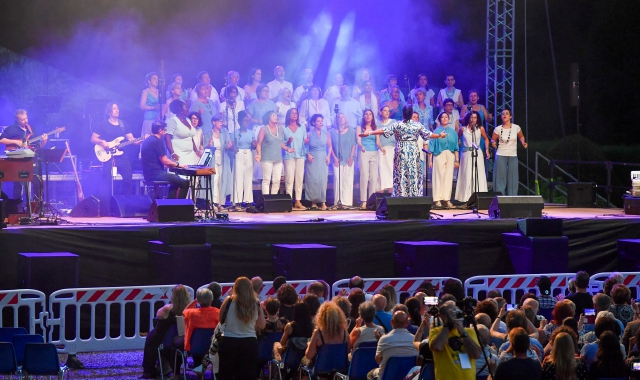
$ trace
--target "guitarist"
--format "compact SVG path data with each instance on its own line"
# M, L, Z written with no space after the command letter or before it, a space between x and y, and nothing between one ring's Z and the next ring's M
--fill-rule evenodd
M134 137L130 129L125 126L123 122L119 118L119 109L117 104L112 102L106 105L105 112L107 119L97 125L92 134L91 141L94 144L100 145L106 149L110 148L107 143L119 137L124 136L126 140L134 140ZM122 182L121 195L129 195L133 194L132 168L129 156L125 150L125 154L118 156L114 156L108 161L103 163L102 176L102 189L101 193L104 195L112 195L112 170L114 166L117 167L117 171L122 177ZM141 140L138 144L142 143Z
M0 137L0 144L6 145L8 150L26 147L26 141L34 134L34 130L28 123L28 118L27 111L23 109L19 109L14 112L15 123L6 128ZM13 199L22 199L23 191L23 183L19 182L14 182ZM45 133L42 137L41 143L39 141L39 146L45 145L48 140L48 136ZM21 203L18 206L19 210L23 208L25 204ZM0 189L1 191L2 182L0 182Z

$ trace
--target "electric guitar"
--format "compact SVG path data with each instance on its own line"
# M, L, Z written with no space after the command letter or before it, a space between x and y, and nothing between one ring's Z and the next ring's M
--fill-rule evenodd
M66 127L63 126L51 131L25 141L22 146L19 146L15 144L10 144L6 146L8 151L9 150L13 150L18 149L22 147L30 147L32 144L42 140L45 135L48 136L53 134L60 133L66 130Z
M114 156L118 156L124 153L121 149L127 146L138 142L144 140L147 136L142 136L138 138L121 143L124 137L119 137L107 143L109 147L105 149L105 148L97 143L94 147L94 151L98 160L101 162L106 162L110 160Z

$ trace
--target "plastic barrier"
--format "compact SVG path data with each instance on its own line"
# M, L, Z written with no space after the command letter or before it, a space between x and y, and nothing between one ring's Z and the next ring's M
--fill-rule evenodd
M532 292L539 295L539 291L537 287L537 281L540 276L548 276L551 282L551 291L553 296L559 293L566 294L568 287L568 282L570 278L575 277L575 273L554 273L550 274L503 275L474 276L465 281L465 289L466 295L481 300L486 298L486 293L491 290L497 290L501 292L507 303L514 304L518 302L523 293ZM484 296L480 297L482 292Z
M624 278L623 283L630 289L632 293L632 297L638 298L640 294L640 272L615 272L616 273L620 273ZM593 294L603 290L605 280L614 272L604 272L593 275L590 278L590 292Z
M303 297L307 292L307 287L313 283L317 280L287 280L287 284L292 285L295 289L299 296ZM264 286L261 292L259 297L261 301L271 296L275 297L276 293L273 287L273 281L264 281L263 284ZM233 287L234 283L220 283L222 288L221 299L225 298L230 294ZM199 288L205 288L210 284L205 284Z
M140 349L144 347L145 336L141 335L141 321L150 331L159 304L163 305L170 302L172 290L176 285L160 285L154 286L94 288L87 288L65 289L54 292L49 299L49 309L50 317L47 324L50 328L48 332L50 342L59 346L59 352L70 353L121 350ZM112 309L119 314L117 332L112 331ZM85 323L90 323L90 336L86 338L81 336L81 329ZM96 324L97 317L104 321L104 331L97 335ZM81 319L90 310L90 319ZM71 306L75 306L75 313L66 310ZM192 288L186 287L193 298L194 293ZM131 306L133 307L134 318L130 318ZM128 335L124 331L134 332ZM95 310L99 305L99 313ZM74 325L67 326L66 322ZM68 333L75 330L75 334ZM145 309L143 314L140 309Z
M36 334L45 335L45 320L48 315L46 307L46 295L38 290L22 289L20 290L10 290L0 291L0 309L1 315L5 315L4 309L8 308L12 308L12 326L3 326L4 318L0 318L0 327L25 327L30 334ZM20 312L22 307L26 307L28 313L23 317ZM28 327L23 323L28 321Z
M415 277L413 278L363 278L364 284L364 292L370 294L375 293L383 287L388 284L392 285L395 289L397 293L408 293L412 294L417 290L419 285L424 281L429 281L434 285L436 292L439 292L443 287L445 281L452 277ZM338 295L342 289L348 289L348 284L351 279L344 279L337 281L332 285L331 294L332 298Z

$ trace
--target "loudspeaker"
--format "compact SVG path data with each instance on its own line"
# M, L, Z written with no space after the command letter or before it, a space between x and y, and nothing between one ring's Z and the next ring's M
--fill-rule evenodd
M458 277L459 271L458 259L459 257L459 245L455 243L436 241L396 241L394 247L395 275L399 277Z
M206 244L206 230L205 226L190 226L169 227L159 228L159 238L162 243L170 245L199 244Z
M429 219L430 215L430 210L433 202L431 197L384 197L380 203L376 211L376 216L380 219Z
M548 219L528 218L526 219L519 219L517 222L517 229L523 236L563 236L563 219Z
M640 215L640 197L628 197L624 198L624 213L627 215Z
M18 253L19 288L26 289L35 289L43 292L48 296L54 292L61 289L78 287L78 276L79 256L68 252L55 252L51 253Z
M379 191L381 192L374 192L368 199L366 203L366 208L373 211L377 210L381 201L386 197L390 196L392 195L388 192L384 191Z
M544 206L544 202L541 196L496 196L493 200L488 210L489 217L493 219L510 218L522 218L541 217Z
M568 200L567 205L569 207L579 207L583 208L594 207L595 202L596 198L596 188L594 183L579 183L567 183L567 196Z
M283 212L292 212L292 197L288 194L262 194L258 199L256 203L257 208L261 211L266 213Z
M147 216L151 203L151 198L147 195L114 195L111 200L111 216L123 218L138 217L143 217Z
M164 222L187 221L194 221L194 202L190 199L155 199L148 210L147 220L150 222Z
M172 245L166 244L159 241L148 241L149 252L148 255L149 263L155 274L155 283L160 284L184 284L193 288L197 289L204 284L211 282L212 274L211 264L212 262L212 248L210 244Z
M475 208L478 210L488 210L489 207L492 201L499 193L493 192L474 192L469 199L466 204L466 208L469 209Z
M90 196L92 197L86 198L77 204L72 210L69 215L72 217L99 217L102 215L101 210L101 202L99 198L95 196ZM102 216L108 216L109 214L107 213Z
M637 272L640 268L640 239L619 239L617 242L617 247L618 257L617 270L621 271L630 272Z
M503 239L516 274L545 273L566 273L568 269L569 254L568 239L566 236L558 237L531 237L523 236L518 233L502 233Z
M291 280L322 279L330 284L337 280L337 247L318 244L274 244L272 247L273 256L272 261L272 277L283 276Z

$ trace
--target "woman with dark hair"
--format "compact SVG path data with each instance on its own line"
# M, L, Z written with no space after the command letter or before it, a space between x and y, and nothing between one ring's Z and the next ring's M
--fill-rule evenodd
M418 148L416 141L420 135L424 140L429 139L443 138L447 136L444 132L439 134L433 133L420 124L411 120L413 113L412 107L406 106L403 110L403 121L394 123L386 127L381 128L369 133L364 133L359 137L365 137L372 134L377 135L383 135L387 137L394 135L396 139L396 144L394 160L393 185L393 196L400 197L414 197L423 195L423 181Z
M378 135L376 138L376 143L378 147L378 155L379 181L381 190L391 192L393 187L393 174L395 151L396 141L393 135L386 137L383 135ZM395 121L389 118L390 113L388 105L384 105L380 109L379 113L380 117L378 125L381 127L386 127L395 122Z
M458 130L458 137L461 143L462 154L460 158L460 167L457 179L455 195L455 199L461 202L467 202L474 192L487 192L487 184L485 172L485 157L489 157L489 150L488 145L489 141L484 128L479 122L479 115L477 111L471 111L465 118L464 126ZM485 140L486 152L483 152L480 147L480 140Z
M205 146L209 146L209 142L211 139L212 129L211 120L213 116L218 115L218 103L216 103L208 97L210 87L203 83L199 83L194 90L198 97L192 102L189 111L192 112L198 112L201 116L203 123L202 129Z
M379 99L382 105L387 101L391 100L392 98L391 94L393 86L397 86L397 81L398 83L397 77L393 74L389 74L385 76L385 80L386 88L381 90L379 95ZM402 92L399 92L399 98L403 104L406 103L404 95Z
M410 324L407 328L411 333L415 334L418 328L422 322L422 317L420 312L421 308L421 302L415 297L411 297L406 300L404 304L408 310L408 315L410 319Z
M277 298L280 302L280 306L279 315L289 321L293 321L293 316L294 306L298 301L298 295L295 289L292 285L286 283L281 285L277 292ZM310 312L308 306L307 307L307 311Z
M261 79L261 68L252 68L247 84L244 86L245 94L245 101L247 105L257 99L257 87L262 84Z
M322 98L322 90L318 85L314 85L309 88L309 95L307 99L303 100L299 108L300 112L299 116L301 124L308 125L312 128L312 126L309 122L309 118L313 115L318 114L322 115L325 124L327 128L332 125L330 107L326 99Z
M402 110L406 104L402 98L401 100L399 86L394 85L390 87L390 99L382 102L383 107L385 105L389 107L390 111L390 118L394 120L399 121L403 118Z
M356 152L356 141L354 129L348 126L346 117L343 113L338 113L338 127L330 130L331 138L333 146L332 153L334 165L334 171L333 180L335 202L339 201L346 206L353 206L353 201L354 163L354 159Z
M368 83L371 88L369 91L372 93L375 92L373 79L370 72L368 68L360 68L356 73L355 79L355 83L352 89L352 96L355 100L361 98L361 95L368 91L366 89ZM362 107L363 110L368 108ZM377 107L373 108L368 109L377 109Z
M220 112L223 116L223 124L232 134L236 129L240 127L239 113L245 110L245 105L243 101L239 99L238 92L239 88L234 85L229 85L224 88L224 96L226 100L220 106Z
M429 151L432 152L429 167L433 169L432 176L433 198L435 207L442 208L453 208L453 204L450 201L452 193L453 177L454 169L459 168L459 156L458 137L456 131L451 126L449 122L449 115L445 112L441 112L438 117L441 125L433 131L437 133L444 133L446 138L429 143Z
M371 133L377 130L374 114L372 110L368 109L364 111L362 122L357 129L357 144L361 150L359 163L360 175L360 195L361 209L366 209L366 203L370 195L378 191L379 182L378 175L378 163L376 137ZM360 136L365 135L365 137Z
M167 120L167 131L165 135L165 143L171 159L183 165L195 165L198 161L198 157L196 153L199 149L200 144L196 140L198 134L196 129L187 117L189 113L186 103L180 100L173 100L170 105L171 112L176 115Z
M269 98L270 94L269 86L262 84L257 87L257 99L252 102L247 108L248 113L251 115L253 125L263 125L263 116L271 111L275 112L276 108L275 103ZM276 122L277 120L277 113L276 115Z
M491 142L492 146L496 149L493 176L493 183L494 191L505 195L516 196L518 193L518 169L517 146L518 139L526 150L527 144L521 129L518 125L511 122L512 116L510 109L504 109L501 114L503 124L495 128L492 135Z
M622 284L617 284L612 288L611 295L613 303L610 308L611 313L612 312L616 319L620 320L623 324L625 326L633 320L635 311L633 307L629 303L631 300L631 293L629 289L626 285Z
M553 343L553 347L550 355L546 357L543 363L543 369L542 380L586 380L588 375L588 368L583 361L575 356L575 349L572 337L567 333L559 333L556 337Z
M601 334L599 341L596 359L589 367L589 380L595 380L605 378L626 378L630 375L622 353L619 348L619 343L618 338L612 331L606 331Z
M280 186L280 181L282 173L282 149L287 148L284 144L284 129L277 125L277 113L273 109L262 116L264 127L260 129L257 141L255 160L261 164L263 177L262 182L262 194L277 194ZM265 86L260 93L262 98L265 87L268 94L268 87ZM250 106L254 104L259 102L259 100L252 103Z
M415 106L419 101L417 96L418 92L423 91L425 95L425 103L431 107L435 107L435 102L434 98L435 94L434 91L428 88L428 80L426 74L420 73L417 78L415 88L410 91L409 95L411 103Z
M348 294L348 300L351 305L351 312L347 319L348 319L348 325L351 330L347 332L351 333L351 331L355 325L355 323L359 316L358 311L359 311L359 307L362 303L366 302L366 298L364 293L360 288L355 288Z
M284 151L285 183L286 193L296 200L293 209L298 210L305 210L306 208L301 204L305 162L307 150L307 144L309 141L306 129L302 127L299 121L299 114L297 108L292 108L287 111L285 118L284 139L286 147ZM283 87L283 91L288 89ZM295 187L295 196L293 192Z
M330 135L323 126L323 116L319 114L314 114L310 120L310 124L313 128L309 133L309 138L306 169L306 174L304 178L305 198L313 203L320 203L320 210L327 210L326 201L326 194L328 175L328 167L332 153L332 145Z
M232 193L232 174L231 169L234 149L233 144L229 135L229 131L223 127L222 115L216 115L211 119L212 129L212 134L211 139L206 145L215 147L213 167L217 170L213 181L213 203L217 205L222 205L226 204L226 197Z
M246 111L239 111L238 116L239 127L235 132L234 140L236 144L235 149L234 172L235 170L235 192L233 195L233 203L240 203L244 202L249 203L253 202L253 190L252 186L253 170L252 145L253 137L253 131L248 129L251 122L251 118Z
M196 130L196 135L194 139L195 145L197 149L196 154L198 158L202 156L204 149L204 142L202 130L203 122L200 114L195 112L190 112L187 118L191 123L191 124Z
M147 87L142 91L140 101L139 103L140 109L144 111L144 120L142 125L141 136L143 136L151 134L151 124L155 121L160 119L160 112L161 108L159 102L159 89L158 91L159 78L158 74L154 72L148 72L145 77L145 84Z
M275 344L275 350L280 354L284 353L288 345L293 345L293 347L302 350L306 350L307 342L311 337L314 331L315 327L308 305L303 302L297 302L293 307L291 322L290 322L285 325L283 334L280 342Z

